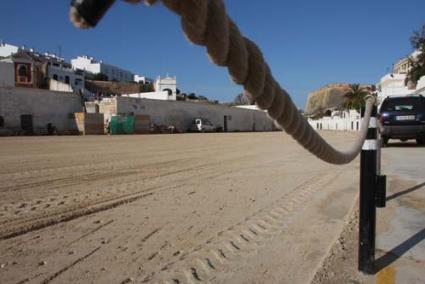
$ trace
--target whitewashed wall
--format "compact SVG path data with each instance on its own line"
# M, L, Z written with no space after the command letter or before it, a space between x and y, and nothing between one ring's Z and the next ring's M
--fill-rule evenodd
M68 84L64 83L63 82L52 79L50 79L49 82L49 88L51 91L68 92L73 92L73 91L72 87Z
M359 131L361 122L360 114L355 110L351 110L349 111L333 111L330 117L324 117L320 119L308 119L309 124L316 130L328 130L351 131Z
M111 114L138 114L149 115L152 123L159 125L173 125L180 131L186 131L191 125L193 118L206 118L212 122L216 127L224 127L224 118L226 115L228 131L271 131L275 129L272 121L267 117L266 113L262 111L242 109L220 105L175 101L168 101L145 99L126 97L118 97L109 99L103 99L100 105L100 112L104 114L105 120L110 119Z
M19 48L19 47L11 45L4 43L0 43L0 56L3 57L7 57L13 54L18 52Z
M173 96L169 96L167 91L160 91L156 92L148 92L132 94L126 94L121 96L127 97L138 98L142 98L158 100L173 100L172 97Z
M15 80L14 75L15 75L14 71L14 67L13 63L7 62L0 62L0 87L14 87L15 85Z
M70 92L74 91L83 90L84 90L84 76L75 73L73 69L61 67L51 66L49 66L48 76L49 78L54 80L52 76L56 75L58 79L57 81L61 82L66 83L66 76L68 76L69 80L69 84L71 88Z
M1 132L19 133L21 126L21 115L32 115L34 130L37 134L46 132L47 123L51 123L56 126L59 132L65 132L69 130L77 130L76 125L73 117L73 113L82 111L81 101L79 97L73 93L57 92L46 90L30 88L0 88L0 116L2 116L5 124Z

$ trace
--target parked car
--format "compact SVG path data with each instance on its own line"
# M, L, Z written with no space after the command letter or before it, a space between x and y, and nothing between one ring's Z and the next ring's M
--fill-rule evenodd
M409 139L415 139L419 145L425 145L425 98L421 95L410 95L412 96L394 97L389 97L384 100L381 106L379 114L380 114L380 121L383 127L382 139L384 147L387 144L389 139L400 139L401 141L405 141Z
M189 129L190 132L214 132L218 129L207 119L203 118L196 118L192 120L192 124L190 128Z

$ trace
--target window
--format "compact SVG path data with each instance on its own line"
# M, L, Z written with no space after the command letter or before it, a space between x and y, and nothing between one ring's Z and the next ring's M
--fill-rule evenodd
M18 75L21 76L27 76L28 70L27 71L27 66L25 65L19 65L18 70Z
M68 84L70 83L70 77L69 76L65 76L65 83Z
M412 111L422 107L419 106L421 105L419 97L413 97L411 98L408 97L404 98L397 98L384 100L384 101L381 107L381 112L384 111L403 111L408 110Z
M397 105L396 107L395 105L395 110L398 111L409 110L413 110L414 106L412 105Z
M74 84L76 85L80 85L82 81L81 79L75 79Z
M3 128L4 126L4 120L3 116L0 116L0 128Z
M53 79L57 81L58 80L58 76L59 75L55 74L53 75Z
M29 63L15 63L15 79L17 83L28 84L32 83L32 77L31 68L31 64Z

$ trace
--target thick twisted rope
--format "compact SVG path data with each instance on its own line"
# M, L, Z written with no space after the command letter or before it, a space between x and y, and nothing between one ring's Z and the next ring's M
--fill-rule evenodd
M366 100L365 116L362 122L359 137L350 150L342 152L332 147L310 126L308 122L299 112L288 94L278 83L274 78L257 45L247 38L242 36L237 26L227 15L223 0L162 0L165 6L181 17L182 28L189 41L198 45L206 46L208 55L212 62L220 66L226 66L232 80L244 87L244 95L253 100L260 109L267 110L268 116L279 125L308 151L324 161L335 164L345 164L351 162L359 153L366 136L372 108L375 101L374 96L369 96ZM78 27L87 27L87 23L74 8L71 12L71 19ZM151 5L159 0L144 0L146 4ZM127 0L127 2L137 3L143 0Z

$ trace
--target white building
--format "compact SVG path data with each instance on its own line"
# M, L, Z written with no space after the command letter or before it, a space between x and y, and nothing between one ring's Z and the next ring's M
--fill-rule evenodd
M176 100L177 86L176 76L172 77L167 75L166 77L162 78L158 76L154 84L154 88L156 92L168 91L169 93L169 100Z
M48 53L42 54L29 50L19 49L18 52L0 60L2 66L0 75L2 79L0 80L1 86L8 86L12 85L9 79L13 78L13 86L22 87L22 86L36 88L41 87L45 88L43 81L48 78L50 90L70 92L76 92L80 90L84 90L84 77L82 71L75 71L64 59Z
M425 76L422 76L418 82L417 81L417 86L415 92L413 93L417 95L421 95L425 96Z
M415 60L417 60L418 56L419 56L420 52L419 50L416 50L409 55L409 56L402 58L396 63L394 64L393 69L393 73L402 74L407 74L411 67L411 63L410 59Z
M48 67L48 78L68 85L70 86L71 90L75 92L80 90L84 92L84 76L83 72L76 70L73 69L67 66L59 65L61 66L55 66L53 65Z
M0 57L7 57L12 55L13 54L18 52L20 48L16 46L5 43L2 41L0 41Z
M45 53L43 56L45 61L47 61L48 67L47 77L51 80L50 82L50 86L52 90L62 91L71 91L75 92L80 91L84 91L84 73L79 70L74 70L71 65L62 58L57 56L53 54ZM69 85L69 89L67 90L62 84Z
M96 61L93 57L83 56L79 56L75 59L71 60L72 67L75 69L83 70L90 73L95 74L101 73L107 76L109 81L130 82L134 80L133 75L131 72L109 64L105 63L102 61Z
M136 98L142 98L158 100L165 100L176 101L177 93L176 77L172 77L168 76L162 78L158 76L154 83L154 87L155 91L153 92L147 92L131 94L125 94L121 96ZM138 78L143 78L142 76ZM144 81L147 82L149 81Z
M406 77L411 67L410 59L416 59L420 53L419 51L415 51L407 57L401 59L396 63L394 64L392 73L387 74L382 77L377 85L378 93L378 102L381 103L386 97L391 96L404 96L409 95L415 93L418 88L420 88L419 81L416 89L409 89L405 84Z
M395 73L391 73L383 76L378 84L378 101L381 102L387 97L396 95L401 96L412 94L414 90L409 90L405 84L406 74Z
M134 82L146 84L147 83L153 84L154 80L145 76L136 75L135 74L133 78Z

